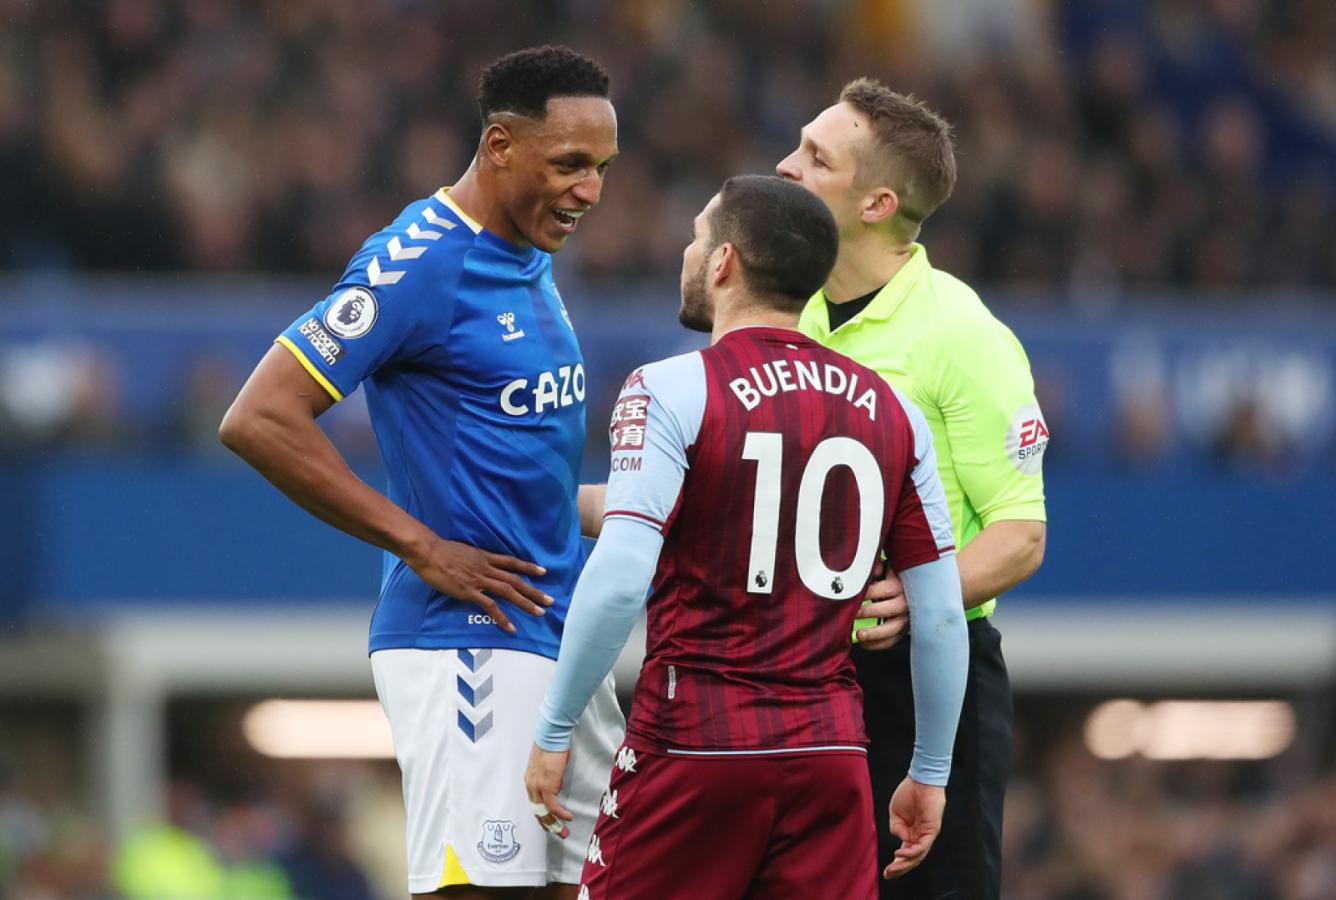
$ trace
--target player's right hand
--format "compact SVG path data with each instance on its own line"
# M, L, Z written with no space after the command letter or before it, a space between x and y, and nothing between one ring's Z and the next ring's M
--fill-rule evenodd
M898 877L918 866L926 856L940 831L946 800L944 787L923 785L906 776L895 792L890 803L890 831L903 842L895 852L893 861L882 873L888 879Z
M909 622L907 600L902 583L894 572L886 571L883 577L884 562L878 562L873 581L869 584L864 601L858 612L858 619L876 618L881 620L878 624L859 629L857 633L858 646L864 650L875 651L888 649L901 639L907 631Z
M532 748L524 779L525 786L532 810L540 825L549 832L557 835L564 840L571 834L567 823L573 821L574 815L562 805L558 796L561 790L570 753L569 749L555 752L544 750L535 744Z
M409 562L410 567L430 586L451 597L477 605L502 629L513 634L516 629L494 598L500 598L533 615L543 615L547 607L553 605L553 598L522 579L519 575L540 576L547 572L544 567L503 554L487 552L463 543L438 539L430 545L422 559Z

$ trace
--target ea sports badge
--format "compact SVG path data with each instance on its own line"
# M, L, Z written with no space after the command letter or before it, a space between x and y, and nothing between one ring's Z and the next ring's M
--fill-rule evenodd
M323 319L325 325L328 330L339 337L351 339L363 336L371 329L377 319L377 306L375 298L371 291L363 287L354 287L346 290L333 301L326 310Z
M1013 466L1023 474L1034 475L1040 472L1045 449L1048 444L1050 435L1038 405L1033 402L1022 407L1011 420L1006 439L1006 453Z

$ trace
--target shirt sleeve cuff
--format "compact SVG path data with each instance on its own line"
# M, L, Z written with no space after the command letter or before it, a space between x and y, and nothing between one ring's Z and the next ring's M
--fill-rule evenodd
M648 514L633 510L623 509L612 509L606 511L603 516L604 520L615 518L620 518L643 522L662 534L664 527L664 522Z
M1046 510L1044 500L1008 504L979 515L982 527L986 527L990 524L997 521L1022 520L1046 522Z
M279 335L275 341L290 351L301 365L324 390L337 402L341 402L345 397L328 379L306 356L297 345L284 335Z
M560 752L569 750L572 738L572 728L559 726L553 723L541 712L535 734L535 743L540 749L550 752Z

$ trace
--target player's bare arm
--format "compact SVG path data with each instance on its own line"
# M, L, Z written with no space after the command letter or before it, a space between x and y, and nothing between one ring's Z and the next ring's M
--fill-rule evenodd
M541 615L553 599L523 580L519 575L541 575L545 570L538 564L442 539L387 498L357 478L315 420L334 402L288 351L275 344L261 360L225 416L219 430L220 439L298 505L321 520L353 536L395 554L436 590L481 607L506 632L515 630L495 598L503 599L529 614Z
M577 502L582 536L597 539L602 529L603 517L606 506L607 484L591 484L589 485L580 485L578 489Z

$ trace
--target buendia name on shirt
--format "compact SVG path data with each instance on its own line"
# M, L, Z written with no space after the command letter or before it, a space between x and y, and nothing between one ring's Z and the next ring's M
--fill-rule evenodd
M836 365L816 361L786 360L767 361L759 369L751 366L748 377L740 377L729 382L729 387L748 412L757 409L763 398L774 397L779 393L803 390L816 390L843 397L857 408L864 409L870 421L876 421L876 392L870 385L859 392L859 373L851 373Z

